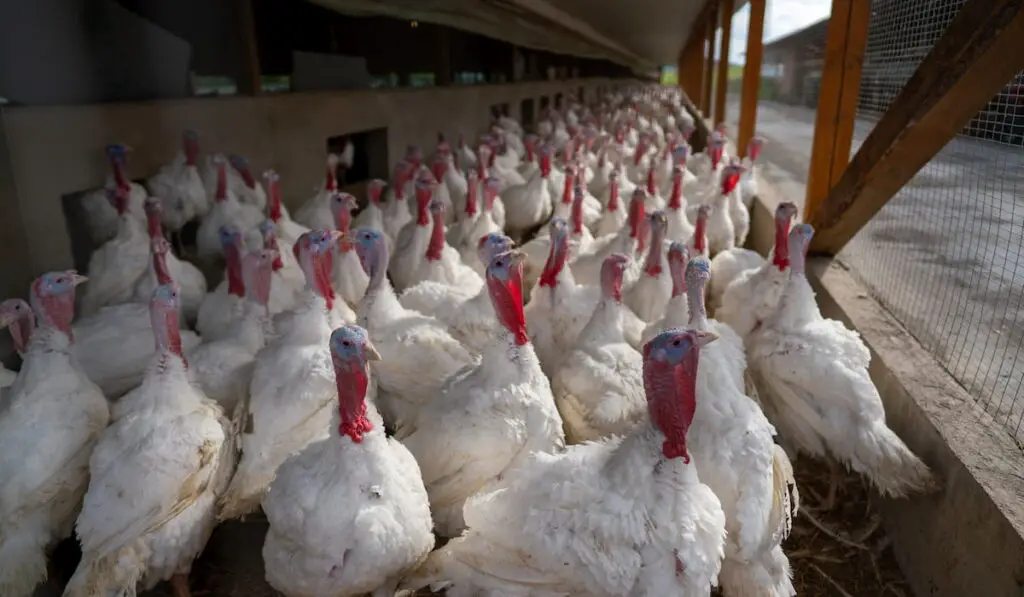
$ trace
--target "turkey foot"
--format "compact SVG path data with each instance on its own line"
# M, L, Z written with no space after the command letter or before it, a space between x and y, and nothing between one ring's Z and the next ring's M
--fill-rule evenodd
M191 592L189 586L189 579L188 574L176 574L171 577L170 581L173 597L191 597Z
M840 463L829 456L827 459L830 471L830 478L828 491L826 498L820 507L825 511L830 511L835 505L839 489L842 484L844 476L844 472Z

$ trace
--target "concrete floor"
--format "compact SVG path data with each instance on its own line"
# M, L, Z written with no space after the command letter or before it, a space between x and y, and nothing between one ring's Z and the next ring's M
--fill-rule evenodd
M875 296L936 356L942 364L1017 441L1024 447L1024 400L1020 400L1024 373L1019 349L1024 340L1024 260L1021 255L1024 242L1024 149L970 138L958 138L951 142L869 223L838 257L867 284ZM793 201L803 204L814 125L814 110L762 101L758 111L758 133L769 139L763 152L762 176ZM875 124L871 120L857 120L855 131L854 152ZM730 97L731 132L735 132L738 97Z

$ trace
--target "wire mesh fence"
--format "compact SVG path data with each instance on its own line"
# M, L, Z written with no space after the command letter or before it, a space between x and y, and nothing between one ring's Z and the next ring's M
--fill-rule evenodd
M1024 447L1024 401L1022 397L1024 326L1024 114L1024 74L1023 70L936 156L881 211L839 256L866 284L873 293L1015 439ZM859 103L862 116L883 114L963 4L964 0L874 0Z

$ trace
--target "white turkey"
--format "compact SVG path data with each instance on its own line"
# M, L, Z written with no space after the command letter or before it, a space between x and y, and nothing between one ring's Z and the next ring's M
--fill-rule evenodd
M469 530L430 555L424 565L405 584L409 589L430 585L433 590L445 587L447 597L473 597L479 595L528 595L536 597L583 595L598 597L708 597L719 576L725 536L725 519L719 499L699 478L686 441L697 405L696 382L700 348L715 339L712 333L672 330L662 333L644 348L644 384L650 416L627 437L573 446L559 454L533 453L521 466L466 502L464 514Z
M552 381L555 400L565 425L567 441L574 443L597 440L614 435L625 436L645 417L646 400L643 391L641 354L626 342L623 329L622 278L630 259L623 254L613 254L605 260L601 279L602 298L568 355L562 362Z
M141 386L121 398L115 406L112 424L102 433L89 460L89 486L75 527L84 555L64 592L64 597L89 597L108 593L133 595L137 584L148 590L161 581L170 580L176 597L189 597L188 575L193 562L203 550L215 524L215 506L218 495L224 490L234 465L234 443L230 434L231 424L219 406L191 384L182 348L178 320L181 298L175 285L158 285L149 304L158 353Z
M118 233L119 227L120 213L108 198L118 192L128 199L126 212L136 219L140 226L144 223L143 203L148 195L145 188L129 179L125 172L129 148L123 144L116 143L106 146L105 152L113 173L108 176L104 186L82 197L82 206L85 212L85 222L91 238L95 244L99 245L108 241Z
M464 530L463 504L468 498L518 465L533 451L551 452L563 448L565 443L561 420L555 405L548 379L544 375L527 333L522 304L522 253L512 252L494 256L487 269L487 284L496 317L505 330L494 337L477 363L458 372L448 380L426 408L420 410L415 422L415 431L402 440L418 461L429 497L437 534L454 538Z
M72 271L47 273L36 279L31 286L30 300L39 325L32 335L17 382L12 388L0 413L0 529L0 596L29 597L36 586L47 578L47 551L62 539L71 535L89 480L89 457L109 418L108 404L100 389L87 378L72 353L75 288L86 279Z
M389 258L389 248L382 232L369 229L359 229L351 235L362 264L370 279L366 292L358 307L358 323L367 330L373 343L383 358L372 365L380 388L379 406L383 417L396 428L396 434L401 437L414 422L420 408L435 397L445 380L475 361L472 355L463 345L453 338L442 322L402 306L386 276Z
M130 212L130 196L122 187L116 187L110 193L109 199L116 207L118 216L116 236L94 250L89 259L88 272L91 277L81 300L80 311L82 316L91 316L103 307L128 302L134 298L135 285L146 272L150 254L150 244L144 227L145 221L140 222L138 217Z
M271 586L290 597L305 597L314 595L392 597L400 580L425 559L434 544L429 504L416 460L400 442L385 436L383 426L370 420L366 395L371 375L369 361L381 359L362 328L349 325L338 328L330 335L329 348L335 380L334 412L327 437L311 444L282 464L262 504L270 525L262 550L266 577Z
M790 223L797 212L795 204L789 202L779 203L775 213L775 241L771 259L752 269L744 271L726 287L721 299L721 307L715 312L716 318L730 326L744 340L752 332L760 328L765 318L774 313L789 277L788 270L790 259L788 239Z
M151 196L159 198L162 204L161 223L176 237L186 223L197 217L205 215L210 209L209 199L198 168L199 140L198 132L186 129L183 134L183 148L171 162L165 165L145 182Z
M837 460L848 468L867 477L884 496L901 497L935 488L935 481L928 468L887 425L883 403L868 373L871 357L869 350L857 333L846 328L841 322L823 317L814 299L814 293L805 275L805 254L814 231L807 223L793 227L788 240L788 275L775 309L751 335L747 343L751 363L766 412L778 428L784 443L800 453L828 460L833 472L824 507L828 509L834 505L842 475Z

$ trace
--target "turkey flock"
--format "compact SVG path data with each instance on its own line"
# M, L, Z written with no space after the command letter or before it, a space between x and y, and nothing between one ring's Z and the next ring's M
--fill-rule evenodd
M107 147L112 172L104 188L82 198L95 249L85 277L72 270L43 273L26 294L0 304L0 318L22 359L19 372L3 370L0 400L0 596L27 597L48 577L50 552L59 540L75 535L83 556L64 591L65 597L131 595L168 580L175 597L189 596L189 571L219 521L264 515L270 526L261 549L267 583L287 597L395 596L430 589L453 597L708 596L716 585L726 597L795 596L783 543L800 506L790 460L800 454L863 474L885 495L904 496L934 487L930 471L886 425L882 402L867 372L871 354L856 333L821 315L805 274L805 254L813 232L789 202L775 210L775 247L767 259L745 248L761 140L755 137L742 160L728 155L724 129L714 130L703 152L691 152L688 140L695 126L675 88L639 87L544 111L532 135L511 118L497 117L477 143L439 141L429 155L411 146L389 180L370 180L365 205L340 189L335 167L349 155L328 156L323 187L290 215L273 170L257 177L242 156L200 155L199 135L188 130L178 156L140 186L124 175L128 147ZM198 221L196 243L185 252L170 242L189 221ZM222 271L215 284L200 272ZM834 481L825 508L837 498Z

